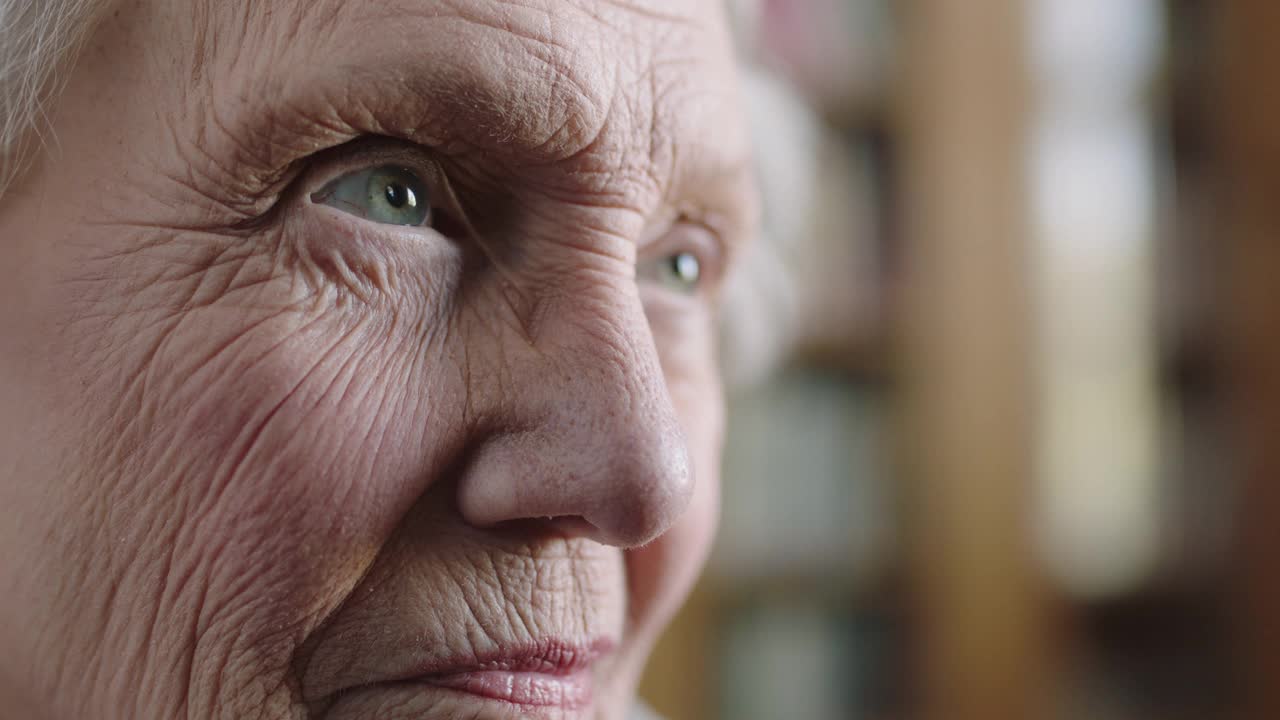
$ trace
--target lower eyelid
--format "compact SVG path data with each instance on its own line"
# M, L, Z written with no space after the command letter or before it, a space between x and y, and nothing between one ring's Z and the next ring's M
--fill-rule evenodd
M347 211L354 215L362 217L364 216L362 209L344 200L332 198L332 193L317 192L311 194L309 198L312 203L319 204L328 204L330 200L334 201L345 206Z

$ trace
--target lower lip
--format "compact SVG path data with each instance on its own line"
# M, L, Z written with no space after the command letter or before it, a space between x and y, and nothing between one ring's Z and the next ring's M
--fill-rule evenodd
M517 672L498 670L484 670L467 672L430 678L429 684L463 692L484 698L502 701L532 708L559 708L569 710L578 710L590 704L592 692L591 675L585 669L562 675L530 672Z

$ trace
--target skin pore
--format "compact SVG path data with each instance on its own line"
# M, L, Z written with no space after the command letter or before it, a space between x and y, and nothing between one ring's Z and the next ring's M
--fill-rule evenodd
M386 2L141 0L114 4L88 42L50 114L51 145L0 201L0 608L0 716L28 718L624 718L651 643L685 596L704 559L716 521L722 412L713 346L716 291L735 247L754 227L746 141L720 3L683 0L390 0ZM534 708L413 679L470 662L568 652L591 692ZM387 166L420 182L413 197L430 205L430 225L394 225L359 215L322 192L336 180Z

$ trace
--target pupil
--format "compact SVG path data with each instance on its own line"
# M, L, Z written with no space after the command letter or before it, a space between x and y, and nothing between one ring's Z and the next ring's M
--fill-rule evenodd
M387 201L393 208L400 209L408 205L416 205L416 201L411 190L399 183L390 183L385 186L385 196Z
M672 269L677 278L686 283L695 283L699 278L699 269L697 258L689 253L681 253L672 258Z

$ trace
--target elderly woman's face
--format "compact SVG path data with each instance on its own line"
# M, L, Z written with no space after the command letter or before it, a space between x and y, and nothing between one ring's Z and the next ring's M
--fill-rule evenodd
M715 526L721 410L712 350L714 295L727 255L747 228L744 135L736 112L730 56L716 1L668 0L636 3L490 0L362 2L158 0L121 3L91 37L50 120L56 139L0 204L0 715L27 718L479 718L624 716L650 644L690 587Z

